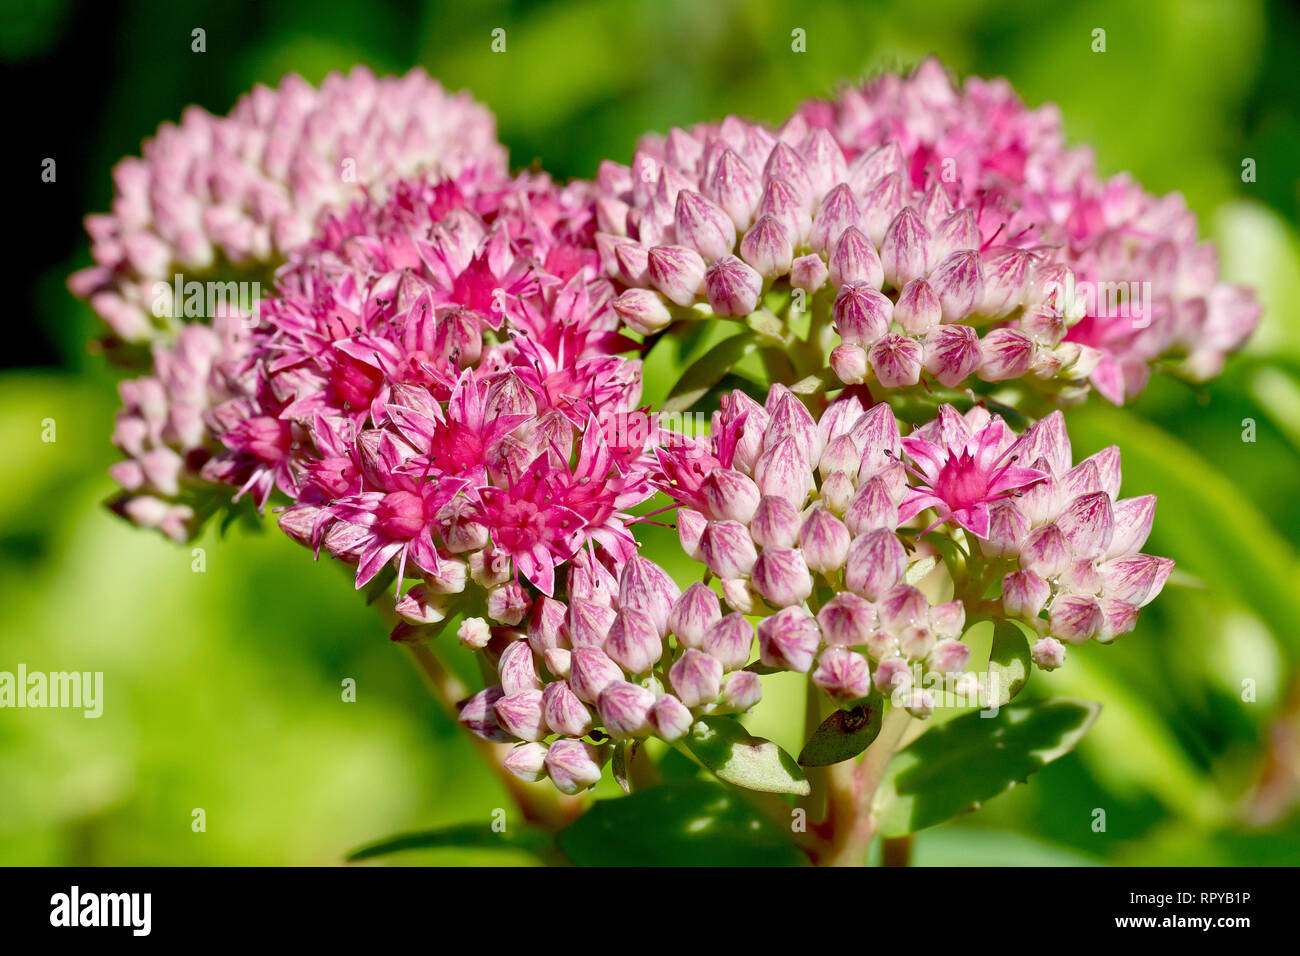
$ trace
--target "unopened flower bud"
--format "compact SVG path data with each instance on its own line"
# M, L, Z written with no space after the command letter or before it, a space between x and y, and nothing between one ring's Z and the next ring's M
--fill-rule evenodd
M1034 643L1030 653L1031 659L1036 666L1045 671L1055 670L1063 664L1066 656L1066 649L1060 642L1051 637L1044 637Z
M879 291L864 283L850 283L839 290L832 308L832 313L836 328L845 344L854 344L868 348L888 332L893 310L893 303Z
M1036 349L1034 342L1026 334L1013 329L1003 328L990 331L980 343L981 359L978 375L983 381L996 382L1022 377L1027 373L1033 361Z
M933 714L936 704L933 692L914 687L904 693L902 700L904 707L911 716L918 718L927 718Z
M1095 598L1085 595L1062 595L1053 602L1050 612L1049 625L1052 635L1072 644L1082 644L1099 632L1104 623L1101 607Z
M754 630L744 613L737 611L722 618L712 625L705 634L700 647L705 653L719 661L726 672L741 669L749 663L754 637Z
M801 604L812 594L812 578L802 553L797 549L781 549L765 548L758 557L753 569L751 580L756 590L774 607L784 607Z
M765 619L757 626L760 648L760 660L766 665L799 672L806 672L811 668L821 640L821 635L816 622L805 609L797 607L788 607Z
M847 472L834 472L823 481L820 491L822 505L836 515L844 516L855 494L855 487L853 478Z
M824 650L812 675L813 683L834 699L847 701L867 696L872 688L869 663L861 654L839 647L832 647Z
M677 194L675 210L675 228L678 241L697 250L706 262L715 262L732 251L736 241L736 226L729 216L717 205L698 193L684 188Z
M855 646L864 644L876 626L877 615L873 604L855 593L845 591L837 594L824 604L818 613L818 621L825 641L832 646Z
M723 580L722 585L723 600L731 610L747 615L754 613L760 602L760 598L752 586L748 578L734 578Z
M705 584L696 581L674 603L669 616L668 625L670 632L675 635L679 644L684 647L701 647L708 629L721 618L720 602L715 592Z
M846 564L845 583L848 589L870 600L877 600L900 580L906 567L906 552L896 535L888 530L881 529L869 532L855 539L850 546Z
M898 657L891 657L879 661L874 671L873 681L882 694L891 694L910 687L913 681L912 672L906 661Z
M518 625L530 608L529 598L520 583L511 581L489 590L487 601L487 611L490 618L508 626Z
M623 323L633 330L643 335L650 335L668 326L672 320L672 315L659 294L649 289L629 289L614 300L613 307Z
M886 388L900 388L918 384L923 362L923 350L921 345L911 338L895 333L889 333L878 340L868 354L868 360L878 381Z
M538 742L527 742L514 747L502 760L505 769L514 775L528 782L537 782L546 775L545 764L547 749L546 745Z
M692 304L703 286L706 267L704 260L696 250L682 246L670 246L660 245L652 248L649 253L649 275L655 286L671 301L682 307Z
M890 224L885 233L880 252L884 280L896 288L902 288L908 283L925 275L928 269L930 233L915 211L909 206L902 209Z
M506 696L500 686L491 686L475 694L461 705L458 717L459 722L475 735L492 742L504 742L514 739L498 720L494 705Z
M709 523L700 541L700 554L704 562L715 575L725 579L734 579L748 574L753 568L758 556L748 529L737 521L715 521Z
M542 704L545 721L550 730L556 733L573 737L583 736L591 729L592 721L590 712L564 680L549 683L543 691Z
M551 744L547 751L545 763L547 773L555 787L565 794L575 794L593 786L601 779L601 753L596 747L581 740L561 739Z
M685 553L693 560L700 560L700 543L709 520L701 513L692 509L682 508L677 511L677 527L680 543Z
M970 648L956 639L948 638L937 642L930 651L928 657L928 662L931 668L943 674L959 674L965 670L970 658Z
M426 584L416 584L411 587L402 598L397 601L394 608L397 614L410 624L425 625L444 620L447 616L450 602L445 595L434 593Z
M600 694L597 703L597 709L606 732L615 739L625 739L644 735L648 729L648 717L656 699L652 691L626 681L612 681Z
M514 695L527 690L541 690L542 683L538 674L533 650L527 641L517 640L507 646L498 660L498 670L500 683L505 694Z
M735 256L726 254L707 270L705 280L707 298L716 315L724 316L743 316L755 311L762 291L763 278L757 271Z
M938 298L930 285L922 279L913 279L903 287L894 308L893 317L908 335L927 335L939 326L942 318L942 309Z
M571 662L571 650L566 648L548 648L543 653L543 658L547 669L556 679L567 680L570 674Z
M801 522L798 510L784 497L768 496L761 499L750 523L750 533L754 542L765 548L792 548L797 542Z
M810 254L793 259L789 276L792 287L811 293L820 289L826 282L828 275L827 266L820 256Z
M869 369L867 352L860 345L842 344L833 348L829 358L830 367L840 381L848 385L861 384L866 381Z
M695 708L711 702L717 698L723 673L722 663L710 654L694 649L688 649L673 665L669 673L669 679L676 694L683 704L689 708Z
M694 722L691 712L683 703L671 694L665 694L657 699L651 709L648 718L649 727L657 737L671 743L683 737L690 729Z
M487 646L491 636L490 627L484 619L479 617L472 617L464 620L458 629L457 636L462 645L473 650L479 650Z
M1022 568L1033 571L1041 578L1048 579L1058 576L1069 566L1072 556L1064 535L1056 525L1050 524L1036 528L1027 536L1021 550L1020 561Z
M714 468L706 477L700 489L709 517L714 520L729 520L747 523L752 519L760 501L760 494L757 486L751 478L733 469Z
M805 450L796 436L792 435L779 440L775 445L766 447L755 464L754 477L763 496L773 495L784 498L797 509L802 507L812 486L812 469Z
M609 633L603 649L609 658L630 674L642 674L649 670L662 654L662 639L652 619L645 613L629 607L620 611Z
M622 610L634 609L643 612L653 623L660 636L666 635L669 617L673 604L681 595L681 591L669 575L655 563L638 554L632 556L625 564L619 579L619 605Z
M509 696L505 696L496 701L494 707L498 721L511 735L523 740L540 740L548 733L542 707L542 692L538 690L526 690Z
M728 674L723 679L718 699L711 711L713 713L743 713L758 703L762 697L762 686L759 675L747 670L739 670Z
M943 325L926 335L924 368L941 383L950 388L956 387L978 368L983 358L977 333L968 325Z
M1050 596L1051 590L1047 582L1032 571L1022 570L1005 575L1002 584L1002 601L1005 612L1012 617L1036 618Z
M827 574L842 567L846 561L851 541L851 536L846 525L824 508L816 507L811 510L800 531L800 545L807 568L818 573Z
M879 290L884 280L884 274L880 258L874 246L860 229L851 226L843 232L835 244L828 263L829 280L838 288L851 283L861 283Z
M571 652L569 682L574 693L584 702L594 704L604 688L613 681L623 679L624 675L622 670L601 648L591 647L578 647Z
M770 278L790 272L793 259L793 247L789 230L773 216L763 216L750 228L741 241L740 248L741 257L762 276Z
M564 630L566 622L567 608L565 604L552 598L541 596L536 600L530 613L527 631L529 643L537 653L542 653L547 649L561 646L564 642Z

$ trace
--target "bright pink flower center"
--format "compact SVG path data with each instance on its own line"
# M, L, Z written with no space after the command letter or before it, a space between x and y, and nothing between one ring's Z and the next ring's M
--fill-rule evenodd
M969 509L987 498L989 485L996 472L987 472L980 468L973 457L964 448L959 454L950 453L933 486L934 493L945 501L953 511Z
M291 442L290 427L288 422L270 416L261 416L248 420L244 427L244 446L247 451L266 463L277 463L287 457Z
M387 494L381 501L376 510L376 525L384 534L394 539L408 539L413 537L426 525L423 500L416 494L405 491L398 491Z

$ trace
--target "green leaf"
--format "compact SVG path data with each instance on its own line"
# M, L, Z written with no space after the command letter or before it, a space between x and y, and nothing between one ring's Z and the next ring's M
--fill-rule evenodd
M1000 620L995 623L988 670L990 677L997 675L997 706L1003 706L1018 695L1027 682L1031 669L1030 648L1025 632L1015 623L1007 620Z
M732 369L740 361L756 350L758 337L754 332L748 331L726 339L714 346L687 368L670 392L662 407L665 412L679 412L689 409Z
M830 765L854 758L868 747L879 735L883 711L883 701L878 690L873 690L870 695L853 702L848 707L836 710L818 726L805 745L798 759L799 764L806 767Z
M681 742L700 762L721 780L750 790L805 795L810 792L810 786L803 772L792 757L771 741L753 736L734 718L722 716L705 716L696 722Z
M550 835L532 826L511 823L504 832L496 832L490 824L466 823L436 829L396 835L352 851L347 857L347 862L357 862L376 858L399 852L443 848L513 849L526 851L544 860L554 857L554 846Z
M938 824L999 794L1071 750L1096 719L1101 705L1092 702L1060 698L998 710L996 717L981 717L979 712L970 712L932 729L895 755L872 805L878 825L878 833L886 837L900 836Z
M589 811L557 835L558 848L575 864L589 866L798 866L809 862L788 836L734 791L708 780L680 780L634 792L631 796L596 801Z
M619 741L615 746L611 763L613 777L625 794L631 794L631 785L629 777L629 769L631 761L635 755L637 742Z

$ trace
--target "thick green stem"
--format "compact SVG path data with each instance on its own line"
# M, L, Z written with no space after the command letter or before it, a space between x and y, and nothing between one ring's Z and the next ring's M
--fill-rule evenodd
M885 714L880 733L858 762L844 761L829 768L828 810L826 820L820 828L825 842L815 853L815 862L821 866L862 866L866 864L871 842L875 834L875 821L872 814L872 801L888 766L907 729L911 719L905 710L892 706Z

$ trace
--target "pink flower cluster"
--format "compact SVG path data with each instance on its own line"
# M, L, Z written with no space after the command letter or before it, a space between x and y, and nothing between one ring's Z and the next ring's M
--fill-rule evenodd
M971 78L958 90L937 60L928 59L906 78L889 74L841 94L835 102L811 101L795 114L812 127L830 131L852 165L889 143L897 148L913 188L921 189L937 180L949 184L957 203L996 208L1005 219L1004 236L1022 236L1031 230L1041 253L1071 269L1076 280L1088 287L1063 307L1067 314L1082 307L1083 318L1065 332L1064 341L1091 350L1091 384L1108 399L1119 404L1143 390L1155 361L1176 364L1188 376L1200 381L1218 374L1227 355L1241 346L1257 325L1261 310L1252 290L1220 282L1214 245L1198 239L1197 221L1179 194L1152 197L1127 175L1101 178L1089 147L1067 148L1056 107L1027 110L1007 81Z
M143 157L123 159L113 170L115 192L111 212L86 218L95 265L70 277L73 293L88 300L115 338L128 342L147 342L175 335L175 322L156 314L160 292L169 312L175 304L166 297L175 273L197 278L232 271L266 279L287 253L313 235L317 213L419 171L453 175L471 167L497 172L505 170L505 150L497 143L494 116L465 94L450 94L418 68L402 77L378 78L360 65L347 75L329 74L318 89L291 74L275 89L259 86L239 100L230 114L219 118L195 106L185 111L178 125L164 124L143 147Z
M609 282L597 277L591 241L592 204L585 186L558 188L544 176L525 174L513 179L467 173L456 179L406 181L395 185L387 201L367 201L322 221L321 235L292 254L263 313L247 364L257 372L255 388L213 410L226 450L205 464L203 476L253 495L260 506L276 488L294 502L279 521L292 536L357 565L358 588L389 563L427 575L445 589L443 566L452 555L462 555L484 587L518 590L518 574L548 595L554 588L554 568L590 543L620 563L636 549L622 510L650 495L640 447L611 447L593 420L633 408L640 389L639 362L616 355L633 344L618 335Z

